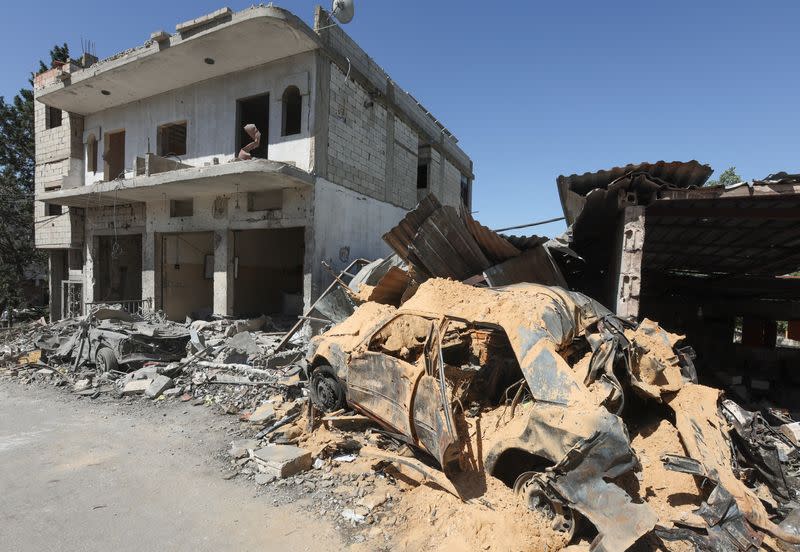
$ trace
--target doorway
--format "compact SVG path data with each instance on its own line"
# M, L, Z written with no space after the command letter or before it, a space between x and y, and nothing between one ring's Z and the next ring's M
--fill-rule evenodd
M254 317L263 314L299 314L302 309L303 271L304 248L305 242L304 227L292 228L237 231L234 235L234 279L234 314L238 317Z
M129 301L137 301L142 299L142 235L99 236L97 244L97 255L94 267L94 302Z
M258 158L267 159L267 153L269 109L269 94L265 94L237 100L236 112L237 116L236 136L237 136L235 153L238 154L239 150L252 141L251 137L244 131L244 126L250 124L255 124L261 134L260 146L249 152L253 158Z
M191 232L187 233L164 234L161 237L161 304L167 318L176 321L182 321L189 317L194 319L204 318L213 312L213 289L214 261L213 232Z

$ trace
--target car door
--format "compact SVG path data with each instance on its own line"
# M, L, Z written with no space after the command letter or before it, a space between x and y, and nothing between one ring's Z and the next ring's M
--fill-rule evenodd
M452 414L439 380L431 374L430 358L437 355L432 353L436 347L435 337L438 330L433 319L417 315L403 313L392 319L372 336L364 349L352 354L347 379L347 397L349 404L371 417L389 430L403 435L408 441L432 454L444 467L452 461L454 446L458 439L452 423Z

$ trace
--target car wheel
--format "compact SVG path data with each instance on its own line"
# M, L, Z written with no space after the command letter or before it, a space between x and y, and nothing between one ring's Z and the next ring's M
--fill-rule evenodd
M333 368L327 365L321 365L316 368L312 374L310 385L310 392L311 398L315 406L323 412L331 412L345 407L345 391L341 382L337 377Z
M576 534L577 521L574 511L566 504L551 495L537 476L537 472L525 472L518 477L514 485L514 490L516 494L521 496L529 509L540 513L550 521L553 530L565 534L570 542Z
M95 358L97 369L101 372L109 372L118 370L118 362L112 350L107 347L102 347L97 352Z

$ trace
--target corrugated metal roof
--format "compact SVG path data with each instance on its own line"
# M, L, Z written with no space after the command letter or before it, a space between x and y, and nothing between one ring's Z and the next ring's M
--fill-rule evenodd
M645 237L643 269L660 273L675 272L692 272L704 274L752 274L776 276L796 271L800 265L800 193L780 193L765 189L757 195L758 187L744 187L718 197L696 197L681 199L660 200L648 207L645 213Z
M492 266L519 256L523 251L543 246L546 239L536 236L525 238L512 238L514 242L475 221L465 208L458 211L450 206L442 206L433 195L428 195L415 209L407 214L399 224L384 235L384 240L398 255L409 263L417 273L424 277L436 276L464 280L482 272ZM541 258L549 258L545 251ZM548 266L546 270L553 271L554 267Z
M488 258L495 263L502 262L516 256L520 255L521 250L514 246L504 237L476 221L466 209L462 209L461 215L468 229Z
M669 162L659 161L652 163L646 162L592 172L588 172L581 175L575 174L567 176L560 175L557 179L558 183L564 182L568 184L570 190L581 195L585 195L594 188L607 188L610 183L627 174L644 172L673 186L682 188L703 186L713 172L712 168L695 160L686 162L678 161Z

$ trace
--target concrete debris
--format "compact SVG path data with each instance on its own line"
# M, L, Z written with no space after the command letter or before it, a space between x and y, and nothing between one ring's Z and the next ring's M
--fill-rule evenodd
M361 513L357 513L354 509L344 509L341 513L342 517L354 523L363 523L366 519L366 515Z
M288 445L273 445L256 450L253 454L260 471L278 478L285 478L296 474L297 473L311 469L312 461L310 452L294 446Z
M618 318L584 294L539 285L521 284L499 290L474 287L443 279L428 279L399 308L367 301L348 319L311 341L307 362L311 399L320 411L339 413L352 408L435 459L447 480L443 480L428 467L398 456L391 461L411 468L464 500L475 492L466 482L488 475L507 484L533 510L547 509L554 525L568 542L575 536L578 517L588 522L597 533L591 550L626 550L643 538L690 542L704 550L750 550L768 536L793 544L796 538L779 528L741 477L748 472L778 506L778 521L796 506L800 449L756 414L745 411L730 401L720 402L718 391L697 384L690 352L679 347L680 338L647 319L639 324ZM678 464L716 488L705 503L700 487L691 484L698 511L680 512L660 495L624 483L626 478L643 479L642 467L629 435L644 421L657 422L664 412L651 406L657 402L669 406L677 420L676 430L689 456L675 465L670 460L683 451L663 441L637 440L651 458L665 456L667 470ZM686 515L700 516L685 528ZM719 521L727 509L731 517ZM730 534L743 535L737 542Z
M127 396L145 393L150 386L152 380L146 379L142 379L138 380L132 380L126 383L122 388L119 394L124 397Z
M145 391L145 396L149 398L155 399L159 397L168 389L174 385L173 379L163 375L158 375L152 380L151 380L149 385Z
M252 451L258 449L260 446L260 441L253 439L238 439L233 441L232 442L229 451L230 456L236 459L247 457Z
M255 423L268 423L275 420L276 415L274 407L268 403L264 403L253 411L248 418L249 421Z
M440 549L558 549L603 551L641 549L751 552L761 546L786 549L800 544L800 422L790 409L778 409L763 398L776 386L766 369L757 376L717 370L718 380L730 385L730 396L698 382L694 350L655 321L617 316L593 298L566 288L561 268L576 260L565 241L502 236L481 225L465 211L442 205L430 195L383 237L397 254L371 262L358 258L342 271L299 320L264 316L240 321L222 317L174 324L158 313L140 316L106 308L52 324L34 320L10 330L0 348L0 376L38 385L46 383L71 389L78 399L122 396L156 408L167 400L214 408L237 426L228 449L229 478L245 478L269 489L270 498L284 491L311 497L311 509L357 533L362 542L376 537L389 548L416 549L440 542ZM640 178L620 187L644 194L664 187ZM257 128L247 125L253 141L238 154L245 159L261 138ZM601 195L610 210L617 212L615 189L611 184ZM575 203L574 217L583 220L596 207ZM582 179L574 176L567 191L580 193Z

